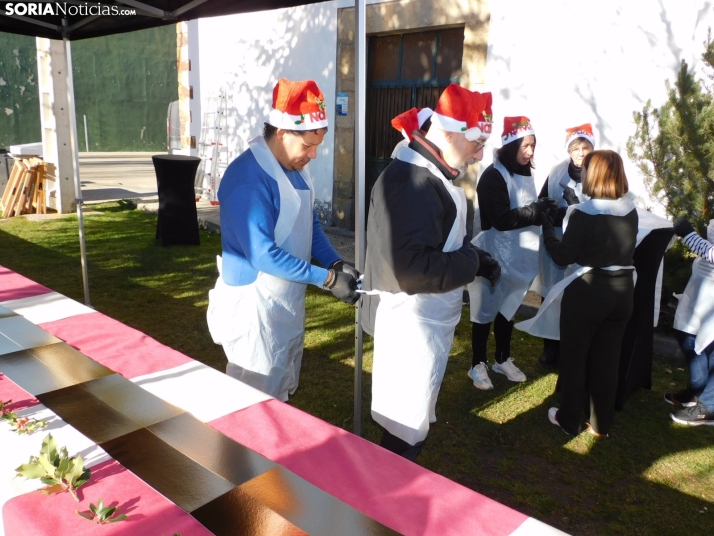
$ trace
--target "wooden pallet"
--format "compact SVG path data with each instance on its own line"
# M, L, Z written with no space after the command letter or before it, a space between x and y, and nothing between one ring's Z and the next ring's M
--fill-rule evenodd
M3 218L34 213L42 214L46 213L46 178L47 164L41 159L37 157L26 157L16 159L5 190L0 201L0 213Z

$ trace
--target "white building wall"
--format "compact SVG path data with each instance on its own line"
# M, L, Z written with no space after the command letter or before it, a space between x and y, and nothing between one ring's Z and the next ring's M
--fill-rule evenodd
M332 1L293 8L198 20L198 61L191 57L192 73L198 73L201 106L205 111L207 99L216 94L221 87L226 87L228 106L228 137L229 161L247 149L247 141L260 133L271 108L273 88L280 78L295 80L314 79L324 94L330 123L334 126L336 76L337 2ZM316 207L324 223L331 224L332 208L334 128L330 128L319 150L317 159L309 165L316 188ZM194 112L193 123L201 122ZM194 81L194 97L198 94ZM192 46L189 53L197 53Z
M196 144L200 138L201 116L201 85L200 76L199 33L199 20L192 20L187 22L188 44L188 53L190 61L190 69L188 73L188 84L191 89L192 97L189 101L190 122L189 129L189 136L195 139ZM189 152L190 156L198 156L198 151L196 147L189 147Z
M531 119L537 134L536 165L536 182L539 187L553 165L568 156L563 145L565 128L592 122L599 148L616 150L623 157L632 191L646 198L647 206L657 205L646 195L641 175L626 154L626 140L635 133L633 111L641 111L649 98L655 107L661 106L666 98L665 80L675 81L681 60L700 69L708 27L714 27L714 3L710 1L661 0L646 2L627 0L604 0L589 3L576 0L550 0L546 3L529 0L490 1L491 16L485 87L493 92L495 124L492 146L499 147L504 116L525 115Z
M73 87L70 96L68 60L64 41L36 37L41 129L42 135L42 154L44 161L48 163L47 174L46 199L48 207L56 210L60 213L68 213L76 210L75 168L77 148L74 144L78 141L72 138L72 126L69 122L74 121ZM76 123L74 129L76 137Z

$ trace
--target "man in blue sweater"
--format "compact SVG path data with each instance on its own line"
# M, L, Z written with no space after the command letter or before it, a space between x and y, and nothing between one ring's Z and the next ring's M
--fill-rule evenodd
M323 95L314 81L293 82L281 78L273 92L273 106L262 135L249 141L249 148L229 165L222 180L218 195L221 207L221 230L223 254L218 260L219 275L215 288L209 292L208 325L214 341L223 345L228 359L227 374L285 402L298 386L304 339L306 284L312 284L328 290L347 303L354 304L358 299L355 270L344 263L327 238L314 211L314 189L308 166L327 132L328 124ZM324 267L310 264L312 256Z

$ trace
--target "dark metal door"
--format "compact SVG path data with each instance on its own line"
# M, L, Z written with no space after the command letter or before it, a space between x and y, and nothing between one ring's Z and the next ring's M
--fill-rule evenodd
M462 63L464 32L462 27L444 30L373 37L369 37L368 48L369 57L367 90L365 192L367 200L378 177L391 160L391 154L396 144L402 139L402 135L391 126L391 119L410 108L436 107L441 92L451 83L459 83ZM369 202L365 207L369 211Z

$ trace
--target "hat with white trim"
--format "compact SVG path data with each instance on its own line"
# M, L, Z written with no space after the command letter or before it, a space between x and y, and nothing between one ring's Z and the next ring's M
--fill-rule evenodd
M400 131L406 140L411 141L413 131L420 130L426 121L432 116L433 112L429 107L419 109L413 108L397 116L391 120L391 124L396 130Z
M322 93L315 82L311 80L301 81L292 81L285 79L280 79L273 90L273 108L269 114L268 123L277 128L288 130L305 131L326 128L328 123L324 97Z
M481 93L468 90L456 84L450 84L441 94L436 108L431 118L432 125L446 132L464 133L468 141L475 141L482 137L486 138L490 134L492 117L490 107L492 99L490 93Z
M582 138L590 142L594 149L595 147L595 138L593 132L592 125L589 123L587 123L582 125L566 129L566 134L565 147L567 148L572 141L577 138Z
M516 116L512 117L504 117L504 128L502 136L502 144L505 145L524 137L531 135L535 136L535 132L529 119L524 116Z

